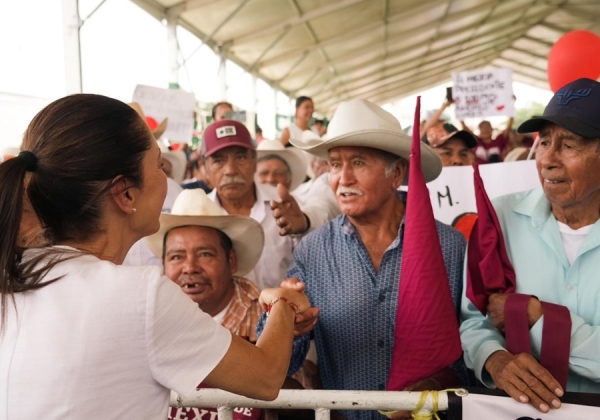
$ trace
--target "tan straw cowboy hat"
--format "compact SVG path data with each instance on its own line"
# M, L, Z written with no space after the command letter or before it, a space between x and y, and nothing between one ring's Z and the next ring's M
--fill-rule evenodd
M200 226L213 228L221 231L230 238L237 256L238 270L234 275L243 276L252 270L261 256L264 245L264 232L262 226L252 218L242 216L228 215L214 202L210 199L202 189L184 189L175 200L171 213L162 213L160 217L160 227L158 232L146 238L147 245L153 253L161 259L163 255L163 246L165 235L174 228L188 226Z

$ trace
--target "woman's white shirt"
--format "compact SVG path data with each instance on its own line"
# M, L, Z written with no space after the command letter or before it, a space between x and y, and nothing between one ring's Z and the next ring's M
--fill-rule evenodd
M182 292L179 287L162 275L159 267L134 267L118 266L89 255L56 264L45 279L64 277L41 289L15 295L16 307L9 301L6 328L0 340L0 420L25 419L109 419L137 418L165 420L167 413L170 389L184 395L191 393L216 366L226 353L231 342L231 333L216 323Z

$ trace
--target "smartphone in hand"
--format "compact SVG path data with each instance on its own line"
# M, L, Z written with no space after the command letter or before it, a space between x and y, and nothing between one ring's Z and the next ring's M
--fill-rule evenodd
M446 98L447 102L453 102L452 87L447 87L446 90Z

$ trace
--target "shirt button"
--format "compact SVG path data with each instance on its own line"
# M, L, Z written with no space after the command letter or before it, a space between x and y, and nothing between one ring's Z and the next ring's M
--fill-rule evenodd
M573 286L569 285L567 288L567 290L571 291L573 288Z
M382 292L379 296L379 302L384 302L385 298L385 294L383 293Z
M378 347L380 347L380 348L384 347L385 342L384 341L383 339L379 339L377 342Z
M386 387L382 384L379 384L378 387L379 390L384 390L385 388Z

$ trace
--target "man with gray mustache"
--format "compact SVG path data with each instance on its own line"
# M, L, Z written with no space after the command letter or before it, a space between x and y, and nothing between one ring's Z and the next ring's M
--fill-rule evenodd
M294 261L282 286L305 290L313 306L319 308L319 317L312 333L316 344L319 372L324 390L385 390L392 359L399 288L400 268L404 245L403 240L405 196L397 190L406 181L412 138L404 134L397 119L376 105L361 99L341 103L328 126L329 139L314 146L291 141L295 146L319 157L328 158L330 166L330 186L335 193L342 214L304 237L294 252ZM451 290L458 316L466 244L462 235L449 226L436 223ZM454 364L452 369L448 368L431 377L410 385L407 390L434 390L460 383L459 377L467 377L463 363ZM427 182L437 178L442 168L440 158L429 146L422 144L422 171ZM289 374L301 365L308 349L309 333L296 339ZM361 411L342 412L348 420L382 419L377 412ZM410 413L398 412L393 418L411 418ZM306 332L316 320L306 319Z
M206 127L203 139L203 158L208 179L215 188L209 195L227 214L250 217L260 223L264 231L265 241L263 253L255 267L246 277L254 282L261 289L278 286L283 279L292 261L292 255L296 240L293 236L282 236L280 223L274 217L270 204L283 200L274 186L257 183L254 178L257 164L257 154L249 132L242 123L232 120L220 120ZM311 225L316 226L318 218L312 216L308 208L305 215L294 200L295 212L292 216L304 225L302 231L306 231ZM295 199L285 197L289 202Z

